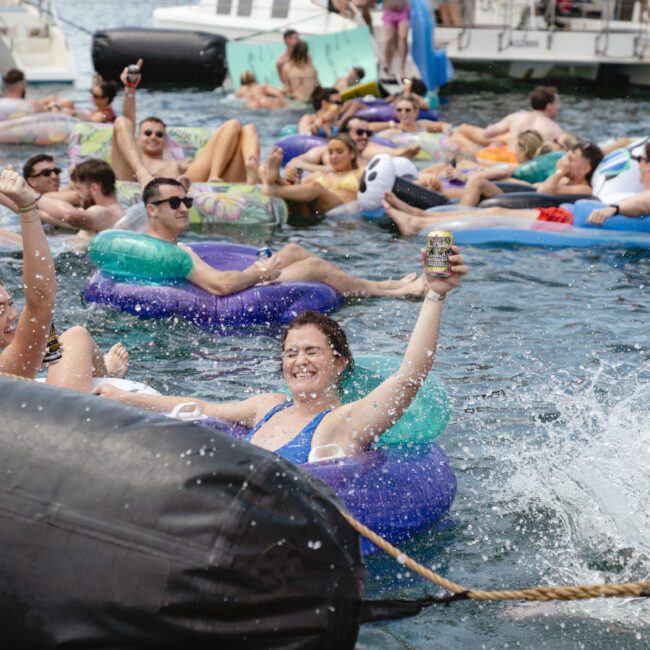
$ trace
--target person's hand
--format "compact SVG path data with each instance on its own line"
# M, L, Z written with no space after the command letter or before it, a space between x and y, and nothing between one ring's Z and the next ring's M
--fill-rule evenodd
M402 152L402 156L410 158L416 157L419 154L420 150L420 146L418 145L415 145L404 148Z
M301 177L301 169L297 167L290 163L288 163L285 168L285 177L288 182L294 184L299 182Z
M406 95L410 94L412 91L412 80L409 78L407 78L403 80L402 92L405 96Z
M278 278L282 270L281 261L278 255L272 255L269 259L262 262L255 262L255 265L260 274L260 281L265 282L272 282Z
M122 396L126 394L126 392L108 383L104 383L95 387L92 392L96 395L109 398L116 401L121 401Z
M13 201L19 209L27 207L34 203L38 197L34 190L29 186L23 177L14 170L12 165L8 165L7 168L0 173L0 192Z
M614 216L617 212L616 207L608 206L603 208L597 208L591 212L587 219L587 223L592 225L596 225L600 226L608 219Z
M424 248L421 252L424 269L424 274L425 284L432 290L438 294L443 295L460 285L462 277L468 273L469 269L464 263L464 258L460 255L458 246L452 246L452 252L448 258L450 265L451 276L445 277L436 276L428 272L426 266L426 251Z
M142 78L141 74L139 74L135 82L130 82L127 77L128 73L128 66L126 66L122 72L120 76L120 80L124 86L128 88L133 89L137 88L140 83ZM143 58L139 58L135 65L141 70L143 63Z

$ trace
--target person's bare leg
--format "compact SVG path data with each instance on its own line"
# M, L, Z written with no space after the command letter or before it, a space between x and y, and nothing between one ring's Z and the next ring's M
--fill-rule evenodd
M396 27L392 25L384 24L384 37L385 41L384 56L384 72L387 74L391 74L391 70L397 36L397 31Z
M284 269L278 277L278 281L290 282L295 281L312 281L325 283L331 286L344 296L396 296L421 295L425 289L421 277L397 287L392 286L380 281L365 280L349 274L333 264L315 256L310 257L295 263Z
M469 124L461 124L456 128L455 133L459 133L471 141L482 146L487 146L493 141L485 137L485 129Z
M458 205L469 206L478 206L482 199L497 196L504 193L498 187L483 177L479 176L469 177Z
M259 161L260 153L260 142L256 127L252 124L246 124L241 129L237 148L223 174L223 179L230 182L246 182L250 184L257 184L258 180L257 174L249 173L248 165L251 157ZM251 166L250 172L254 171Z
M414 207L410 205L402 200L397 198L393 192L385 192L384 197L385 201L392 207L408 214L415 216L428 216L429 213L422 209Z
M402 80L406 75L405 70L407 54L407 40L410 27L410 21L401 21L397 27L397 51L399 62L399 75Z
M450 135L450 142L464 155L468 155L473 157L483 146L473 141L461 132L457 130Z
M314 264L320 264L326 274L329 269L340 269L336 265L310 252L298 244L291 243L282 247L277 253L279 259L283 270L287 269L293 265L308 260L315 260ZM417 273L410 273L396 280L391 279L382 281L378 283L383 287L389 289L396 289L402 287L411 283L417 279Z
M241 125L237 119L230 119L213 132L205 146L200 150L186 171L186 175L194 182L205 182L209 180L219 181L223 179L223 175L238 147Z
M111 151L111 165L115 173L118 180L131 181L136 180L138 169L144 167L134 134L134 124L127 118L120 116L115 121L113 128L113 133Z
M95 342L86 329L79 326L68 329L58 337L62 347L63 359L49 367L46 383L57 386L84 392L91 392L93 377L104 376L123 377L128 369L128 353L122 344L116 344L104 358Z

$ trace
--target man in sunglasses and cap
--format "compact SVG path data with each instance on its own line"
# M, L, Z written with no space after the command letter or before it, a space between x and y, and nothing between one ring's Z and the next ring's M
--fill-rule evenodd
M355 143L357 152L357 161L360 168L365 168L372 158L379 153L385 153L391 156L412 158L417 155L420 150L419 146L396 148L387 147L368 140L373 133L370 129L368 121L353 115L343 120L339 128L339 132L348 134ZM305 153L292 159L287 165L285 171L286 178L290 181L297 181L301 171L311 172L328 169L329 165L327 145L321 145L312 148Z
M274 281L297 282L320 282L330 285L343 296L418 296L424 294L424 281L413 273L397 280L377 281L363 279L349 274L333 264L311 253L297 244L290 243L284 246L263 263L255 263L242 271L219 271L200 259L192 250L184 247L192 258L193 268L187 278L190 282L215 295L223 296L233 294L260 283ZM179 181L169 178L156 178L147 184L143 191L143 199L148 215L148 235L182 247L178 240L180 235L189 227L189 209L192 205L192 198L187 196Z

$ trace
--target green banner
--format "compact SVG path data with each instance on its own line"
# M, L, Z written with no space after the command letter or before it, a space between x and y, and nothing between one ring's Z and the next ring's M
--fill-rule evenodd
M346 75L352 66L362 66L365 71L364 82L377 80L377 57L372 43L369 28L365 25L357 28L325 35L308 36L303 39L308 43L310 56L317 70L320 83L325 87L332 86L339 77ZM268 83L280 88L282 85L277 74L275 62L285 49L284 43L257 44L229 41L226 45L227 60L233 91L240 87L239 79L242 72L249 70L254 72L259 83Z

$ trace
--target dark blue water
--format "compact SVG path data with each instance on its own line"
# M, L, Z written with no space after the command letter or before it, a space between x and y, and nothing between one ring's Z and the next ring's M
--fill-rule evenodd
M436 371L447 385L453 404L452 421L440 440L458 474L458 493L450 523L418 538L404 548L413 557L465 586L489 589L522 587L539 583L581 583L645 579L650 573L650 518L647 501L650 485L650 353L648 337L650 301L650 256L617 249L547 251L513 247L468 248L464 251L472 270L462 288L447 301ZM144 321L87 307L80 296L90 268L86 259L70 252L57 256L60 289L56 320L60 328L83 322L103 345L122 338L131 350L131 378L147 382L162 391L220 399L241 398L277 382L277 341L266 337L220 338L201 332L181 321ZM650 641L650 605L636 600L539 605L462 603L427 611L413 619L363 629L358 648L643 648ZM324 223L309 229L285 229L267 239L275 247L287 241L298 242L361 276L381 278L417 270L420 241L395 239L375 226L350 219ZM169 124L216 125L234 114L258 124L266 153L281 125L296 120L296 115L243 112L218 92L141 92L138 97L139 115L160 114ZM416 302L377 299L350 301L337 315L350 335L355 353L401 354L420 305ZM646 135L650 130L645 96L598 99L593 89L584 94L563 91L561 120L565 127L599 141L619 134ZM462 87L451 89L441 117L452 122L487 122L524 105L528 88L482 77L466 77ZM58 1L61 15L89 29L148 23L156 1L92 3L77 0ZM369 560L369 595L415 597L436 590L388 559L377 555ZM78 87L61 91L84 103L90 94L90 37L70 27L66 30L75 49L80 72ZM0 274L19 295L17 276L20 258L0 257ZM31 150L3 149L2 159L21 164Z

